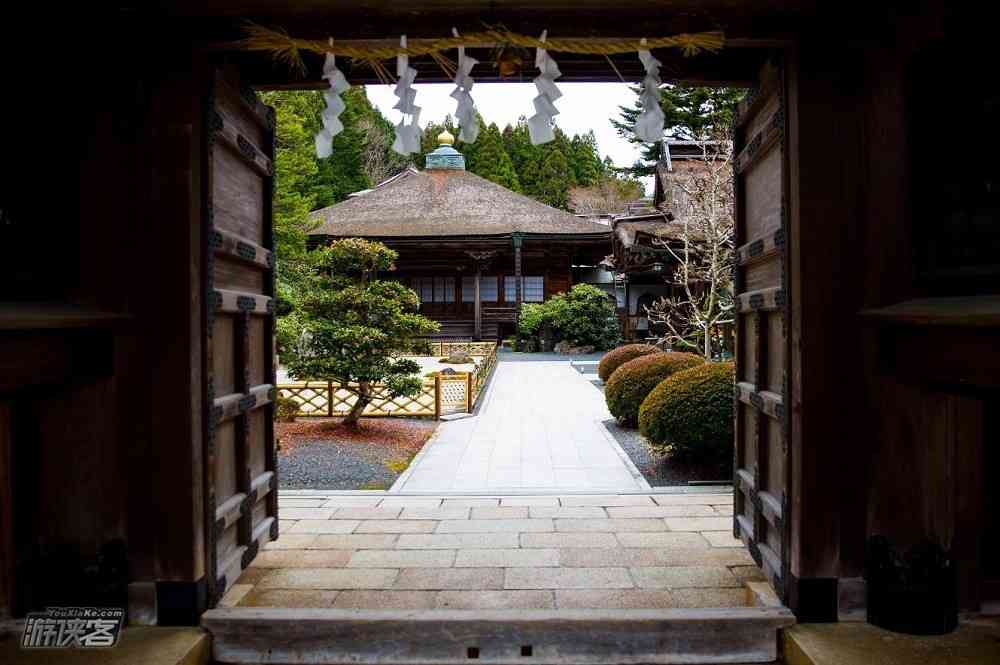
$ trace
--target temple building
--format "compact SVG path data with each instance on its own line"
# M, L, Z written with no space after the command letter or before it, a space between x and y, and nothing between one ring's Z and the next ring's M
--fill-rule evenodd
M671 276L678 267L677 260L667 245L679 253L683 251L684 226L683 217L691 212L688 193L684 185L696 177L703 176L711 156L718 151L718 141L704 141L664 140L654 177L654 194L651 201L629 206L625 214L616 216L611 222L612 232L609 263L613 266L624 293L620 296L624 338L632 340L657 338L664 331L647 318L647 308L662 298L682 296L684 288L672 283ZM698 285L692 281L692 288L697 289ZM691 240L698 240L691 232Z
M597 266L609 252L611 229L606 225L586 220L519 194L465 170L464 156L452 147L455 139L446 131L439 136L440 147L427 155L425 171L410 169L340 203L311 213L321 223L310 235L310 248L351 236L380 241L400 254L393 277L414 289L421 299L421 313L441 323L440 338L498 339L514 332L516 316L522 302L541 302L570 288L587 268Z

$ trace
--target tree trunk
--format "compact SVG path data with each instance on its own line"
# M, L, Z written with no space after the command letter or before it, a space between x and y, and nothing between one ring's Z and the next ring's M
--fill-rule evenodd
M342 424L353 429L357 429L359 425L359 420L368 404L370 404L371 400L370 392L366 383L362 382L359 386L359 390L357 394L357 400L343 420Z

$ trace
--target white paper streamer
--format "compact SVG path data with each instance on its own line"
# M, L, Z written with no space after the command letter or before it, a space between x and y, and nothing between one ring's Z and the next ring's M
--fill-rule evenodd
M460 129L459 140L470 144L475 142L479 133L479 125L477 120L475 107L471 92L474 82L470 75L473 68L478 63L476 59L466 56L464 47L458 47L458 63L454 82L456 87L450 96L457 101L456 117L459 123ZM452 30L457 38L457 31Z
M660 104L660 93L659 88L662 83L659 73L661 62L654 57L649 50L639 50L638 55L643 64L646 71L640 95L642 109L636 119L635 128L635 136L641 141L649 143L661 141L663 137L665 117ZM642 45L645 46L646 40L642 39Z
M336 66L334 54L327 53L324 64L323 76L329 83L329 88L324 94L326 107L320 116L324 127L315 135L315 145L316 153L319 158L325 158L331 156L333 138L345 128L339 118L345 108L345 104L339 95L348 90L350 86L343 74Z
M396 136L392 147L395 152L402 155L407 155L420 152L420 128L418 124L421 108L415 105L416 91L412 87L418 71L409 66L408 55L401 54L397 56L397 75L398 79L394 92L399 101L392 107L402 113L401 121L395 127ZM404 50L407 46L406 36L402 35L400 39L400 47ZM408 115L411 122L406 122Z
M555 100L562 96L554 81L562 75L556 63L547 53L546 49L537 47L535 65L540 71L539 76L533 80L539 94L533 100L536 113L530 117L527 121L531 143L535 145L543 144L554 140L553 121L553 116L560 112L554 105ZM541 34L541 42L545 41L547 34L547 30Z

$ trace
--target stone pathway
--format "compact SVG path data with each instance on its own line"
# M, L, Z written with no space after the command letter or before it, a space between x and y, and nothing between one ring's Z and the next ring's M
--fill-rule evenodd
M392 488L392 492L493 492L638 491L649 490L649 485L600 422L611 417L600 392L566 360L536 360L529 358L517 361L503 355L477 414L469 418L441 423L436 434Z
M280 490L279 499L281 536L266 545L223 600L222 606L325 607L379 609L652 608L737 607L746 605L744 581L763 579L743 545L731 535L732 495L699 493L541 496L404 496L381 493L336 494L329 492Z

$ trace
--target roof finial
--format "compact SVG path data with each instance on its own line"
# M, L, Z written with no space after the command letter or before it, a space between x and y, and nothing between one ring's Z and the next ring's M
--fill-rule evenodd
M446 128L438 135L437 139L439 145L453 146L455 142L455 138Z

